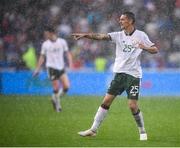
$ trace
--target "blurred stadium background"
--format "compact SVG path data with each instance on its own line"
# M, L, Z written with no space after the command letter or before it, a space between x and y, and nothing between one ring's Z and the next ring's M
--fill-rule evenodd
M180 80L180 0L18 0L14 1L8 0L1 0L0 3L0 92L0 107L1 120L0 125L2 128L0 134L0 146L40 146L82 146L81 141L85 146L179 146L178 137L179 126L178 126L180 110L176 109L179 103L180 89L179 91ZM143 102L145 115L151 116L148 125L153 125L156 119L148 113L153 111L148 108L150 106L154 109L153 116L158 112L161 114L157 118L161 119L163 126L154 127L151 137L155 139L154 143L141 144L136 141L135 145L132 142L135 138L128 142L129 137L125 135L122 143L116 143L118 138L118 132L114 142L110 137L105 136L104 142L100 137L97 141L89 140L83 141L72 134L83 128L87 128L97 107L100 101L97 96L103 96L112 78L112 65L114 61L114 45L107 42L98 42L85 39L78 41L74 41L69 35L74 32L101 32L105 33L109 32L118 31L120 28L117 21L119 14L126 10L133 11L136 15L136 25L138 29L145 31L160 50L158 54L152 55L146 53L142 55L142 65L144 73L142 84L141 95L148 99ZM48 99L38 95L50 95L52 91L44 67L38 78L32 78L32 71L34 70L41 48L41 44L43 41L42 26L45 24L52 24L56 27L58 35L66 39L73 56L73 60L74 66L73 70L67 69L71 84L71 88L66 99L63 100L65 108L68 110L63 113L67 116L73 112L67 107L77 107L75 110L80 114L72 115L71 119L75 127L69 126L74 132L66 133L69 129L56 129L61 132L55 133L62 138L69 137L63 141L56 139L49 139L49 143L45 140L47 135L52 138L53 136L51 127L59 126L61 119L70 124L68 118L65 119L61 116L59 120L57 115L49 113L45 108L49 107L49 102L42 102ZM35 132L36 126L30 127L28 119L24 113L31 117L31 124L38 125L39 133ZM88 112L92 112L88 114L87 121L78 117L87 116L81 112ZM78 95L94 95L94 97L86 97L85 101ZM158 141L161 136L168 141L167 143L162 143L165 141ZM88 109L88 102L94 102L93 107ZM19 125L23 125L24 129L30 129L24 133ZM42 128L40 122L46 122L46 127ZM36 140L32 135L30 128L33 128ZM42 131L46 128L49 132L44 135ZM171 135L168 129L174 126ZM47 118L54 120L55 124L50 124L51 122ZM154 100L158 96L164 96L157 99L159 103ZM164 132L163 137L161 132L157 133L159 129ZM112 142L106 143L108 138L112 140ZM72 144L67 140L72 138ZM63 131L67 134L59 135ZM154 107L160 105L161 109ZM45 115L38 112L40 112L48 113ZM42 105L43 110L38 109ZM153 100L151 105L149 99ZM87 123L81 126L78 124ZM72 101L73 97L77 101ZM83 110L84 106L88 110ZM31 98L25 101L25 98ZM95 98L93 101L89 98ZM117 115L112 112L111 115ZM83 104L78 108L79 104ZM121 134L122 131L117 131ZM22 134L25 138L23 140ZM21 123L21 117L23 118ZM68 125L62 125L63 127Z
M33 90L33 81L27 73L19 73L22 71L33 71L35 67L41 48L41 44L43 41L42 29L44 24L52 24L56 27L58 35L66 39L69 44L69 47L73 55L74 69L69 73L72 78L73 87L78 82L82 71L89 75L89 72L105 72L103 79L98 73L95 77L100 81L95 81L104 83L103 87L101 92L105 92L109 81L109 74L105 74L111 72L113 61L114 63L114 45L107 42L99 42L87 40L74 41L70 36L71 33L76 32L107 32L118 31L120 28L117 20L120 13L126 10L132 10L136 15L136 24L138 29L143 30L148 33L152 41L156 43L160 51L157 55L143 54L142 59L142 64L145 74L142 86L143 86L142 92L144 93L143 89L148 90L151 95L159 94L180 95L179 91L177 87L180 83L179 76L180 60L180 1L178 0L123 0L71 0L43 0L39 1L31 0L17 0L14 4L9 0L1 0L0 10L1 14L0 19L0 60L1 82L1 93L14 93L20 89L22 94L23 89L32 88ZM157 79L153 81L146 75L146 71L155 74L151 77ZM78 90L72 88L69 94L79 94ZM16 81L20 83L19 79L26 81L20 84L17 83L6 83L11 81L13 77L12 82ZM41 78L48 86L48 80L45 80L46 77L42 74ZM173 87L174 83L174 81L179 82ZM38 93L37 86L34 90ZM163 87L163 92L158 91ZM39 87L43 87L38 82ZM169 91L173 88L174 92ZM45 94L48 90L44 90ZM154 91L149 91L154 88ZM164 75L163 79L160 78ZM98 91L95 87L94 90ZM88 92L86 90L84 94ZM104 93L98 93L102 95ZM93 93L92 91L88 93Z
M0 62L1 70L6 69L20 70L25 69L34 68L27 65L28 61L23 60L23 56L30 47L35 49L36 55L38 56L43 38L42 37L42 26L49 23L53 24L57 29L59 35L67 40L74 57L74 68L77 70L85 68L95 68L94 62L97 58L102 56L107 60L105 70L110 69L113 59L114 52L111 44L104 42L99 43L88 40L82 40L77 43L70 38L70 34L74 32L108 32L117 31L120 29L117 21L118 15L125 10L132 10L136 15L136 24L138 29L146 31L159 48L161 52L157 55L153 56L146 54L142 57L142 67L158 70L163 70L167 68L180 68L180 27L179 23L180 19L180 4L179 0L133 0L96 0L98 1L92 0L43 0L39 1L33 0L17 0L14 4L9 0L1 0L0 11L1 11L0 22Z

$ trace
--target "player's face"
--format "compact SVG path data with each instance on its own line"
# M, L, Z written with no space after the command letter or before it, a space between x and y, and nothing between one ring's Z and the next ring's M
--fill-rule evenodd
M52 33L48 31L44 31L44 36L45 40L53 38L52 37Z
M121 29L127 29L131 24L132 26L132 20L131 20L125 15L121 15L119 21L119 22Z

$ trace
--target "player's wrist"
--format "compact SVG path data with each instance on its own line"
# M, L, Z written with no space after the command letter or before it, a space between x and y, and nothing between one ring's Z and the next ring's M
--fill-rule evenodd
M148 47L144 46L143 45L142 49L148 51L150 49Z

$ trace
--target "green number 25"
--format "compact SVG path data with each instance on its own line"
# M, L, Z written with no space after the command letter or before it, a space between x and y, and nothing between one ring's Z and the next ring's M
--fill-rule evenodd
M133 47L134 46L130 45L125 44L124 46L125 46L123 50L123 52L131 52Z

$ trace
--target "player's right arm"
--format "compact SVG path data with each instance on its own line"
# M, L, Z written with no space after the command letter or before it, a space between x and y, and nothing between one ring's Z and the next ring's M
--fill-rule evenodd
M45 59L45 55L41 54L38 60L38 62L35 70L33 74L33 76L37 76L38 75L42 65L44 63Z
M111 40L111 38L108 34L98 33L76 33L72 34L72 37L76 40L78 40L82 38L86 38L96 40Z

